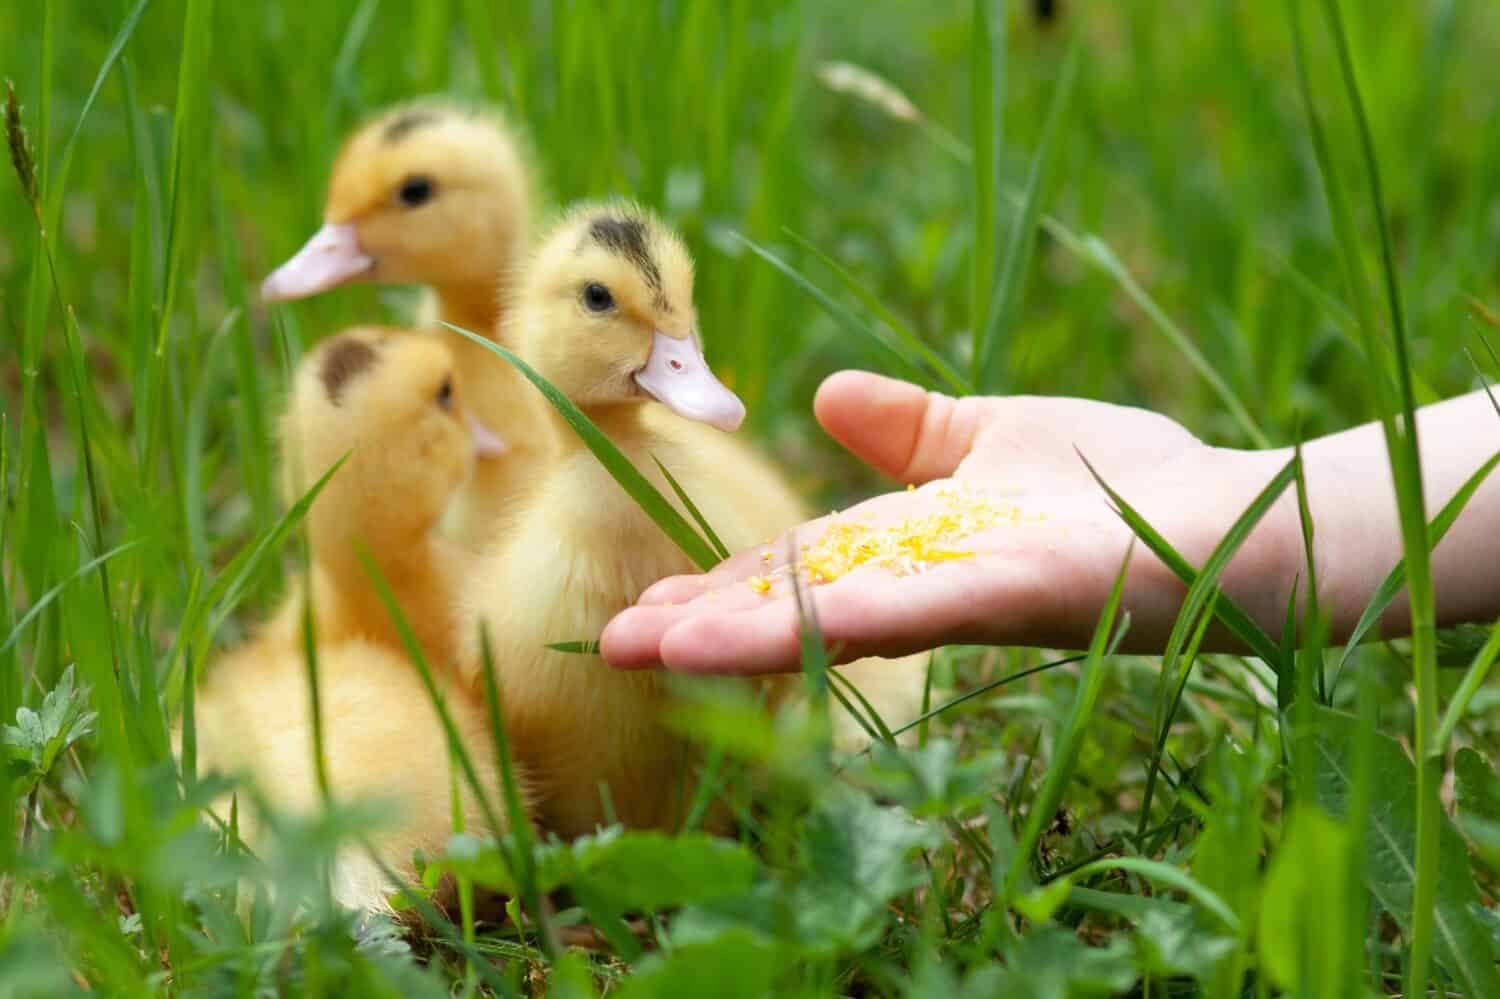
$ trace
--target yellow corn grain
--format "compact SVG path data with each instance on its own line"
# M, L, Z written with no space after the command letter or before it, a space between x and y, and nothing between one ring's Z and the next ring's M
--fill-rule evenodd
M813 585L827 584L861 567L876 566L902 574L916 573L929 564L972 557L973 552L954 550L953 543L993 527L1019 524L1040 517L1024 515L1014 504L998 502L974 490L948 488L937 492L944 505L939 511L880 527L856 521L834 521L816 542L801 546L800 564ZM771 579L764 575L749 578L750 586L762 595L771 591ZM790 567L782 567L771 576L789 572Z

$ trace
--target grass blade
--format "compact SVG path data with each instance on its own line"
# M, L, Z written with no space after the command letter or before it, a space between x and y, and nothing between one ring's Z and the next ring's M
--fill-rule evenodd
M336 121L341 104L353 105L357 96L356 76L359 57L373 23L378 6L378 0L362 0L351 14L332 68L330 91L328 97L327 110L330 124Z
M729 558L731 553L718 536L691 498L662 462L653 455L653 461L664 476L678 498L686 508L721 561Z
M858 686L841 674L836 667L828 671L834 688L843 687L851 701L846 701L845 697L840 697L845 710L859 719L852 709L852 702L857 702L861 713L871 724L876 731L872 734L889 745L895 745L895 735L878 711L864 694L859 690Z
M1309 669L1316 669L1317 694L1321 702L1326 704L1328 696L1326 673L1326 648L1329 627L1320 605L1316 557L1315 530L1307 488L1302 448L1300 439L1295 452L1296 470L1295 482L1300 531L1303 542L1303 558L1307 576L1307 606L1306 619L1311 622L1304 630L1303 656ZM1288 614L1295 614L1296 587L1295 583ZM1296 624L1289 615L1289 623Z
M1070 877L1076 880L1107 871L1120 870L1135 874L1154 882L1160 882L1183 892L1216 917L1232 932L1240 932L1240 919L1223 899L1180 869L1168 864L1137 857L1106 857L1078 869Z
M1500 399L1495 394L1488 380L1473 354L1466 346L1465 352L1475 373L1476 377L1480 379L1485 394L1497 416L1500 416Z
M1343 670L1354 650L1375 625L1406 583L1406 563L1404 558L1391 571L1377 590L1351 632L1336 668L1332 689L1336 692ZM1500 462L1499 452L1482 465L1459 489L1428 526L1428 547L1435 549L1482 484Z
M1091 473L1114 505L1117 512L1139 539L1176 575L1191 588L1199 574L1138 512L1103 480L1090 466ZM1282 667L1279 645L1228 596L1218 592L1215 602L1215 612L1219 620L1257 655L1280 673Z
M55 220L61 207L61 201L75 146L85 121L103 85L132 35L141 16L150 0L138 0L134 7L128 11L119 29L113 39L63 149L56 174L49 187L49 220Z
M1148 764L1145 789L1143 793L1137 830L1137 841L1144 839L1149 824L1150 810L1157 781L1161 773L1161 764L1174 719L1187 686L1205 634L1214 617L1213 608L1214 601L1211 596L1199 613L1185 652L1181 657L1182 667L1178 669L1174 660L1170 665L1164 660L1161 671L1163 687L1170 690L1171 696L1157 724L1157 735ZM1190 620L1185 608L1178 621Z
M1001 136L998 114L1003 102L1005 11L1003 5L992 22L989 0L972 0L970 29L970 97L973 189L974 193L970 320L974 363L970 382L982 385L982 339L987 319L991 313L994 288L996 231L998 227L996 204Z
M1491 629L1488 639L1473 660L1453 697L1450 701L1436 736L1435 752L1445 756L1453 734L1478 690L1488 676L1490 670L1500 653L1500 620Z
M313 584L310 559L305 559L303 573L303 595L301 613L299 617L299 635L307 679L311 730L311 752L313 759L315 777L321 801L326 810L332 805L333 799L327 771L321 690L319 679L319 664L315 617L315 596L316 588Z
M840 325L877 349L878 353L896 366L904 378L922 384L928 384L929 379L917 363L884 339L871 327L864 324L849 310L837 302L775 254L738 233L733 233L734 238L790 280Z
M522 798L504 718L488 632L481 626L480 647L487 706L497 765L502 779L502 792L514 844L513 870L522 889L523 903L536 922L543 952L554 959L557 951L552 927L537 884L535 849L537 837Z
M141 463L150 475L156 468L158 435L166 435L168 375L168 342L174 319L179 288L190 281L197 257L195 214L200 205L203 151L206 147L208 88L204 86L211 47L212 0L187 0L183 18L183 37L171 134L170 177L163 285L156 314L157 330L147 374L145 399L139 401L144 427L141 433Z
M546 644L546 648L563 653L589 655L597 655L600 651L600 644L598 640L579 640L575 641L566 641Z
M238 309L231 308L211 338L203 357L197 385L189 397L184 432L184 465L182 475L185 488L183 507L187 528L189 550L194 564L209 563L203 470L210 393L220 354L226 345L228 332L240 318Z
M818 726L819 742L822 758L827 759L831 750L831 729L828 709L829 675L830 669L829 658L813 599L803 583L795 537L789 535L787 542L790 555L792 589L797 608L801 666L809 695L809 718Z
M1426 993L1433 943L1435 902L1438 882L1440 814L1434 768L1429 764L1437 722L1436 615L1407 331L1392 246L1384 211L1380 171L1337 0L1323 0L1322 10L1334 47L1345 98L1356 125L1361 159L1380 242L1382 273L1396 365L1396 391L1390 384L1382 354L1382 338L1372 294L1364 270L1353 214L1313 100L1300 4L1289 0L1288 9L1294 37L1297 73L1347 283L1369 361L1397 497L1411 610L1413 661L1417 692L1413 731L1417 790L1416 868L1407 989L1413 996Z
M541 393L558 412L621 487L658 526L699 568L707 570L720 562L713 546L702 537L598 427L565 396L507 348L453 324L442 323L448 328L485 347L518 369Z
M926 363L959 395L969 395L974 393L973 385L876 297L862 285L835 259L792 230L786 229L785 234L806 251L814 256L829 269L845 288L853 294L911 350Z
M982 391L998 391L1001 387L1001 366L1004 360L1005 334L1011 327L1020 308L1025 279L1035 244L1043 187L1055 161L1058 135L1070 104L1080 56L1080 43L1076 36L1069 48L1049 106L1037 148L1032 158L1018 216L1012 223L1003 267L998 277L998 286L987 312L975 314L976 331L974 384Z
M834 668L827 671L829 679L828 691L847 715L854 720L871 743L891 741L883 736L880 728L873 718L867 717L864 708L857 708L844 688L853 689L838 673Z
M893 736L899 736L930 721L963 704L989 693L998 688L1042 672L1083 661L1088 657L1084 654L1078 654L1019 671L978 687L925 712L911 721L893 730Z
M497 836L503 835L510 825L502 822L483 785L449 711L443 693L438 687L432 670L399 602L373 557L360 545L356 545L356 553L367 576L390 620L396 629L404 647L426 690L446 735L452 757L457 760L490 829Z
M14 625L4 642L0 642L0 655L4 655L13 647L28 624L41 614L49 604L73 583L116 556L139 546L143 543L138 540L125 543L86 562L65 580L55 585L41 596Z
M1004 900L1009 903L1023 881L1027 866L1047 824L1051 822L1066 785L1070 779L1104 679L1106 655L1110 655L1129 626L1128 614L1122 616L1118 630L1115 623L1121 602L1126 575L1134 548L1133 543L1123 560L1109 599L1103 609L1082 668L1079 686L1041 790L1028 812L1026 823L1006 874L1003 887Z
M184 631L191 634L198 626L200 615L207 613L207 623L199 634L193 653L199 662L221 625L234 610L251 582L285 540L288 534L301 522L322 489L347 459L347 455L333 466L252 545L246 546L227 564L205 595L200 607L210 609L193 615L184 623Z
M1219 579L1240 547L1274 504L1300 474L1301 460L1299 454L1286 464L1261 491L1225 534L1191 583L1167 643L1162 670L1164 689L1178 674L1177 667L1185 641L1191 645L1187 662L1170 704L1164 702L1159 709L1157 740L1149 766L1138 830L1143 835L1148 823L1149 809L1167 737L1196 652L1219 596ZM1103 486L1102 478L1084 458L1091 474Z
M1143 288L1108 244L1094 234L1078 235L1051 216L1044 216L1040 222L1044 230L1070 252L1106 273L1149 319L1206 382L1253 445L1258 448L1270 448L1272 442L1231 387L1209 362L1187 334Z
M492 5L479 0L462 0L462 14L466 32L471 38L483 96L490 102L497 103L505 99L507 88L502 76L498 62L502 49L494 22L496 12L504 9L506 5ZM524 46L519 39L509 39L503 50L511 54ZM512 86L510 95L517 107L524 107L523 96ZM512 85L519 82L512 77Z

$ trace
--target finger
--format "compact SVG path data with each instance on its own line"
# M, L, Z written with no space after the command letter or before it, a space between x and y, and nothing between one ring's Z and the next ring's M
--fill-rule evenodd
M662 636L673 626L689 617L705 615L733 615L764 606L773 599L741 581L706 593L695 593L696 600L630 607L615 616L601 634L601 654L610 665L622 669L640 669L660 665L659 647ZM688 581L704 577L682 577Z
M954 563L912 576L897 577L882 573L856 573L830 585L809 590L826 647L836 652L836 663L872 656L895 657L944 644L1002 640L1005 636L1053 630L1057 603L1043 579L1027 563L1001 564ZM747 611L685 613L666 625L658 640L657 659L669 669L680 672L749 674L796 670L800 663L800 619L794 599L783 598Z
M857 457L898 481L920 483L952 474L971 449L981 426L984 402L978 399L958 400L894 379L859 371L842 371L824 380L814 400L815 415L824 429Z
M706 591L709 581L708 573L695 573L691 574L666 577L653 584L641 593L637 599L636 606L666 605L683 603Z
M657 658L661 665L679 672L753 674L796 671L800 663L799 619L795 602L787 597L748 611L732 614L713 613L690 616L664 628L657 641Z
M625 609L609 621L600 637L600 654L609 665L617 669L631 670L649 668L660 664L660 642L667 629L678 620L673 607L651 606L638 606Z
M788 550L784 538L773 542L752 547L733 556L706 572L667 577L651 585L637 597L637 605L655 605L686 602L711 591L752 576L766 573L786 563ZM822 521L814 521L798 530L814 530Z

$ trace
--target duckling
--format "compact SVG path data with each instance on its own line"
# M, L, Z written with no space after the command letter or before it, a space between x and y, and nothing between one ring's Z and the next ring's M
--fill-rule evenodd
M326 768L332 793L341 798L375 796L394 801L398 815L371 843L384 865L409 876L413 849L437 853L450 831L448 746L418 673L355 553L361 541L390 586L437 676L444 699L483 784L499 801L486 712L470 688L452 681L454 592L464 553L435 530L444 509L475 464L476 454L494 449L489 434L460 406L451 356L441 341L396 329L363 326L332 337L307 356L296 370L282 423L285 478L293 496L344 459L308 511L315 631ZM320 797L312 754L311 714L301 632L304 598L296 588L275 616L249 643L221 658L198 695L197 724L200 767L252 775L274 806L296 813L313 810ZM350 908L381 910L393 886L366 855L350 853L336 862L335 895ZM465 784L462 801L465 828L484 829L477 800ZM244 835L254 848L263 836L252 820Z
M453 829L449 750L445 732L412 663L386 647L362 638L319 644L317 656L324 759L330 792L337 800L372 800L393 809L367 840L377 862L362 849L350 848L335 858L332 883L334 899L346 908L364 912L389 912L388 898L400 886L381 871L382 864L408 883L416 877L413 854L440 855ZM223 657L199 690L196 712L199 772L249 775L276 810L293 816L316 812L322 800L314 764L311 709L305 660L298 646L266 636ZM502 808L501 784L491 745L486 709L464 689L438 677L444 700L490 804ZM459 774L460 808L465 831L493 832L472 789ZM267 849L266 830L252 809L240 809L240 836L255 852ZM221 800L213 810L227 821L231 803Z
M511 270L523 259L529 236L532 199L531 174L518 137L498 114L473 111L436 100L398 106L366 123L346 141L332 168L322 226L298 252L265 279L261 297L270 302L304 298L353 281L426 284L433 291L422 319L429 328L439 319L486 336L496 334L502 289ZM434 331L454 355L459 387L483 424L505 435L511 447L504 461L484 464L460 498L457 532L476 543L497 528L550 455L552 424L542 416L542 403L510 366L496 362L485 348L443 326Z
M472 681L478 670L477 638L482 626L493 643L510 733L518 755L533 764L543 797L538 817L543 827L565 838L588 833L607 820L601 788L605 787L614 816L629 827L671 828L681 819L684 774L691 761L687 744L660 722L670 691L659 674L614 672L597 657L548 651L547 642L599 635L606 621L656 579L694 568L575 437L559 433L559 454L513 526L480 560L466 588L460 620L461 668ZM664 493L671 494L652 460L653 454L677 475L691 456L665 423L645 420L646 401L656 398L694 419L728 430L740 424L744 406L709 372L699 345L689 255L673 233L630 205L585 206L567 215L536 251L512 302L508 330L528 363L574 401ZM706 516L718 517L717 495L703 495Z
M559 434L560 453L510 532L482 556L463 597L460 669L472 681L478 666L477 637L483 628L493 641L510 731L518 753L531 764L542 794L539 816L544 826L562 837L581 836L613 816L627 826L670 828L680 820L693 758L686 743L662 724L662 712L674 701L673 679L654 672L614 672L597 657L549 651L547 643L599 634L605 623L657 578L694 569L688 559L646 516L575 436ZM698 450L699 435L678 432L684 424L649 417L656 404L720 431L735 430L745 415L742 402L715 378L704 359L694 307L692 261L680 240L655 218L631 204L585 205L568 214L537 249L510 309L511 331L525 360L571 399L665 495L672 495L653 458L660 460L697 500L709 522L744 531L735 507L720 491L699 488L718 476L717 457Z
M321 642L362 635L400 652L405 647L361 560L362 548L387 582L429 661L436 667L453 663L455 589L467 552L436 530L452 499L476 469L505 456L505 444L466 409L457 384L458 369L446 345L434 338L388 327L359 327L330 338L309 354L296 371L281 424L283 470L289 498L296 498L343 459L343 463L313 502L306 519L312 558L316 634ZM300 627L301 601L293 598L278 614L274 628L291 638Z

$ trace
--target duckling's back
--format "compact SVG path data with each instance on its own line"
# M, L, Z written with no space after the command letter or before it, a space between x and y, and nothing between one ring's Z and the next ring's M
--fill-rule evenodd
M442 851L451 830L449 750L445 733L426 690L410 662L375 643L355 640L319 645L318 662L323 756L330 790L340 802L364 799L385 803L384 815L369 841L384 862L409 879L415 875L410 859L418 849L432 856ZM244 773L252 778L276 810L293 815L311 815L322 801L315 767L307 667L298 647L264 638L223 657L206 680L197 701L196 728L199 772ZM484 709L463 693L450 689L445 703L488 796L498 802L500 785ZM396 887L358 850L341 856L335 870L335 895L343 905L365 911L388 910L387 897ZM487 829L484 813L468 784L460 780L462 814L467 830ZM252 809L241 808L242 836L254 850L269 846ZM227 819L229 802L219 802L215 810Z

